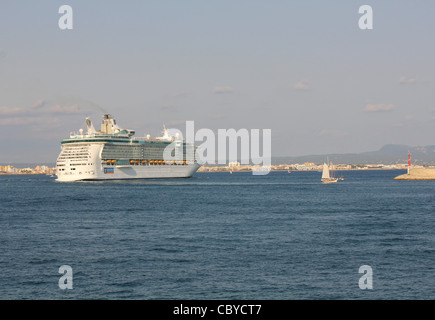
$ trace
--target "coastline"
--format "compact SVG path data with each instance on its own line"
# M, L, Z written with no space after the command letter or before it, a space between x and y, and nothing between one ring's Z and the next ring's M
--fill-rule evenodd
M217 173L240 172L251 172L254 168L250 167L249 169L237 169L225 167L205 167L207 169L202 169L202 167L196 172L203 173L207 173L211 172L212 173L216 172ZM23 175L54 175L57 173L35 172L13 172L9 173L5 172L0 172L0 176ZM404 170L399 168L360 168L358 169L341 169L335 170L336 172L349 171L370 171L393 170ZM290 170L290 172L321 172L321 170L313 169L307 169L303 170ZM417 179L405 178L399 178L403 176L409 176L406 174L404 174L393 179L402 180L415 180ZM269 171L274 172L285 172L289 170L285 169L275 169L273 168ZM434 177L426 180L429 180L435 179L435 174Z
M17 168L11 165L0 168L0 175L56 175L56 168L44 166L37 166L34 168ZM377 164L365 165L353 164L351 165L336 165L334 170L335 172L358 171L397 170L406 170L406 165L389 165ZM306 163L304 164L284 164L265 166L265 168L270 169L270 172L276 171L277 172L308 172L306 171L318 172L322 172L322 165L317 165L313 163ZM262 169L262 167L257 165L243 165L237 164L235 165L217 165L201 166L197 172L247 172L251 172L254 170ZM404 174L397 177L394 179L401 180L430 180L435 179L435 168L429 168L417 167L412 169L411 174Z
M19 172L15 173L6 173L0 172L0 176L18 175L52 175L52 174L46 173L17 173ZM54 172L53 174L54 175Z
M197 172L202 173L226 173L233 172L231 173L240 172L250 172L254 169L246 169L240 170L234 169L230 169L227 167L220 168L216 169L202 169L201 171L202 166ZM387 170L392 171L396 170L398 171L402 171L405 169L395 168L365 168L361 169L336 169L335 172L357 171L382 171ZM289 173L294 172L321 172L321 170L314 169L310 170L298 170L276 169L271 169L270 172L288 172L289 170Z

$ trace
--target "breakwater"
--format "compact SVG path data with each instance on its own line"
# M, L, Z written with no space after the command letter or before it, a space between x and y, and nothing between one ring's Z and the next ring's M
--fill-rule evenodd
M409 172L409 175L408 173L395 177L394 180L435 180L435 168L411 168Z

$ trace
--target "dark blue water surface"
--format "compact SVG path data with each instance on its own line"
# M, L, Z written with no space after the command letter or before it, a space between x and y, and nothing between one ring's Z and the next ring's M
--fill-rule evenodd
M273 172L265 176L254 176L249 173L197 173L192 179L59 183L49 176L0 176L0 299L435 299L435 181L393 181L402 171L350 171L345 173L345 180L335 184L321 185L319 172ZM73 290L60 290L58 268L67 264L73 269ZM361 290L358 283L362 274L358 272L361 265L369 265L373 271L373 289Z

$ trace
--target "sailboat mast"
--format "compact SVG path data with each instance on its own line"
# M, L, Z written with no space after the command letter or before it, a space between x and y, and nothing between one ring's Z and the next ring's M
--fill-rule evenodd
M331 177L334 178L335 178L334 169L334 167L332 161L329 163L329 165L331 173Z

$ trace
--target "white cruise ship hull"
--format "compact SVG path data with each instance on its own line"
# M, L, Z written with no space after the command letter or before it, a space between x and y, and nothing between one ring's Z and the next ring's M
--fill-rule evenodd
M137 179L178 178L189 178L199 169L200 165L195 163L196 164L180 165L163 165L133 166L135 165L127 166L102 166L99 168L92 168L95 170L88 168L82 172L78 171L73 173L68 172L62 173L58 172L56 181L66 182L92 180L114 180Z
M137 179L175 178L190 178L200 167L193 157L194 145L170 136L165 127L164 136L151 139L149 136L142 138L133 138L134 131L119 128L111 115L104 115L101 130L96 131L88 117L87 119L88 133L84 134L81 128L79 134L71 133L69 138L62 140L61 151L56 163L57 174L57 181L110 180Z

